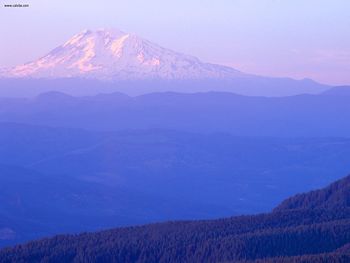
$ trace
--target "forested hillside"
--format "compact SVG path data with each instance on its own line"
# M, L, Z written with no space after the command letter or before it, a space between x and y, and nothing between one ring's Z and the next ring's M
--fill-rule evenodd
M202 134L160 129L107 132L92 132L87 130L60 128L0 122L0 247L8 246L62 233L78 233L87 231L91 232L118 227L176 220L197 220L212 219L245 214L255 214L269 211L286 198L297 193L304 192L323 187L349 171L350 155L350 138L287 138L239 137L224 133Z
M192 221L174 222L116 229L95 233L86 233L78 235L63 235L32 242L12 248L3 249L0 253L1 262L229 262L246 261L269 262L348 262L350 256L349 252L350 234L350 207L346 201L350 187L350 177L346 177L324 189L293 197L285 202L271 213L252 216L243 216L207 221ZM332 201L327 204L318 201L325 197Z

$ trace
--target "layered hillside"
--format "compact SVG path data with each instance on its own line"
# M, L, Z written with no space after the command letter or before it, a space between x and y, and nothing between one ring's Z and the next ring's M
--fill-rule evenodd
M346 174L349 169L350 157L350 138L285 138L239 137L224 133L203 134L164 130L142 130L111 132L93 132L85 130L7 123L0 123L0 248L62 233L76 233L173 220L199 220L221 218L235 215L254 214L269 211L282 200L294 194L322 187L333 181L339 179L338 175Z
M77 235L64 235L32 242L28 244L2 250L0 254L0 262L126 262L232 262L247 261L270 262L348 262L349 258L350 228L350 209L347 203L343 199L347 199L347 195L339 195L339 191L348 193L350 177L347 177L326 188L318 191L316 196L314 192L294 197L288 201L297 204L287 209L277 209L272 213L253 216L243 216L217 220L205 221L172 222L135 227L123 228L95 233L88 233ZM326 206L319 202L326 195L328 200L336 199L336 202L331 202ZM305 198L314 205L305 205Z
M12 99L0 98L0 122L14 122L43 125L47 126L79 128L104 131L114 131L128 129L156 129L160 128L193 132L228 132L234 135L242 136L305 137L347 137L350 132L350 109L349 96L305 95L277 98L270 98L242 96L230 93L214 92L187 94L170 92L149 94L135 97L130 97L119 93L107 94L85 97L74 97L54 92L42 94L33 99Z

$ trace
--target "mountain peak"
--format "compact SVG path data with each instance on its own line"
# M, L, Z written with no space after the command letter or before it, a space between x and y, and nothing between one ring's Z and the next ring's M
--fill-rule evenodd
M87 29L86 29L75 35L66 42L63 46L75 45L80 43L88 38L99 39L107 39L105 40L112 39L116 39L121 37L122 36L126 35L127 34L117 29L112 28L108 29L104 28L101 28L94 31Z
M76 77L91 78L103 80L148 79L194 79L211 78L215 79L228 78L245 75L236 70L228 67L205 63L194 57L186 55L167 49L161 47L136 35L127 33L117 29L108 29L102 28L95 30L85 30L77 34L72 37L62 45L53 50L43 57L29 63L15 67L5 71L5 76L16 77L49 78L67 78Z

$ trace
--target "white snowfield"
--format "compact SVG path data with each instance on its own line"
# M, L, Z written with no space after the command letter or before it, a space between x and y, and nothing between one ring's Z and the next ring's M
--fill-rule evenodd
M1 76L6 77L55 78L70 78L74 77L91 78L100 80L161 79L169 80L204 79L208 78L215 79L229 79L250 76L239 71L229 67L206 63L204 63L195 57L182 54L161 47L137 36L133 34L129 34L118 30L111 30L101 29L96 31L86 30L74 36L64 44L58 47L40 59L8 69L1 70Z

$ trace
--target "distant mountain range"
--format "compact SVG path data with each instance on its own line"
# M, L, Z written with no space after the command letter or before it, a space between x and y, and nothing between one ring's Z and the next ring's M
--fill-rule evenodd
M316 262L343 263L350 261L350 210L349 206L350 188L350 177L347 177L323 189L296 196L286 200L271 213L252 216L244 216L208 221L194 221L174 222L116 229L95 233L86 233L78 235L63 235L31 242L27 244L0 250L0 262L132 262L261 262Z
M244 96L228 93L215 92L187 94L169 92L165 93L156 93L132 97L121 93L103 94L95 96L75 97L56 92L45 93L33 98L0 98L0 122L16 122L56 127L84 128L99 131L115 131L129 129L165 129L204 133L217 132L227 132L239 136L260 136L295 137L300 136L323 137L348 137L350 133L350 109L349 96L344 96L342 92L335 91L319 95L302 95L279 98L271 98Z
M182 54L159 46L135 35L116 30L101 29L96 31L86 30L74 36L65 43L37 60L11 68L0 70L0 96L8 95L12 96L19 93L23 96L30 95L38 95L35 91L39 88L40 92L53 90L51 86L55 86L54 90L67 92L71 94L82 94L95 93L95 89L104 92L121 91L135 95L158 91L196 92L201 91L228 91L246 95L283 96L307 93L313 94L323 92L329 87L310 80L296 80L285 78L269 78L244 73L230 67L202 62L198 58ZM59 80L60 86L55 82Z

